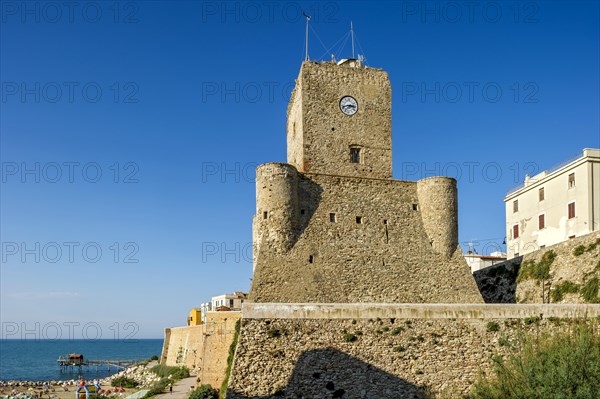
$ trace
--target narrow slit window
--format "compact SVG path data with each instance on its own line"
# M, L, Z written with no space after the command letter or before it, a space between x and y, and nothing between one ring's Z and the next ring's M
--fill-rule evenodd
M568 188L569 188L575 187L575 173L572 173L568 175Z
M336 221L336 214L334 213L330 213L329 216L329 220L331 223L335 223Z
M267 219L268 217L268 211L264 211L263 214L263 219Z
M315 256L311 255L309 257L309 263L312 264L314 263L314 257Z
M573 202L568 204L568 218L570 219L575 218L576 214L575 213L575 203Z
M304 215L305 213L305 209L301 209L300 212L301 215Z
M361 224L363 223L363 219L362 216L356 216L356 222L357 224Z
M418 204L412 204L412 207L413 211L418 211Z
M350 159L351 163L361 163L361 149L358 147L351 147L350 150Z

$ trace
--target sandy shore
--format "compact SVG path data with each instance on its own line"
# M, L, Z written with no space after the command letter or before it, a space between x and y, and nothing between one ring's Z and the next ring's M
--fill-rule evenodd
M0 381L0 397L7 399L15 398L20 399L77 399L75 392L81 381L73 380L66 380L62 381ZM158 363L154 361L146 364L133 365L122 371L109 377L101 379L97 381L103 390L108 391L104 396L113 397L116 399L123 398L149 386L160 378L149 370ZM115 388L111 384L112 379L121 376L126 376L133 379L140 384L135 388L127 388L122 392L115 392ZM92 384L94 381L86 381L87 384Z

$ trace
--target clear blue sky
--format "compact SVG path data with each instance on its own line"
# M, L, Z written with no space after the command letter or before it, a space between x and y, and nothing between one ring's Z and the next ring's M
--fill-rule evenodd
M388 70L392 82L394 178L414 180L440 172L459 178L460 243L474 241L480 250L489 238L500 244L504 236L504 194L528 173L535 173L578 153L583 147L599 147L599 7L597 1L563 2L250 2L191 1L87 2L27 2L3 1L1 32L1 150L2 164L1 207L1 310L4 335L52 338L68 338L70 322L76 337L85 328L87 336L107 338L118 336L161 337L163 327L184 324L188 310L216 294L248 289L251 276L251 221L255 206L254 167L260 163L286 160L285 122L287 101L303 57L305 24L299 10L311 13L310 58L331 59L329 48L348 32L351 19L368 65ZM337 57L349 57L351 50L349 41Z

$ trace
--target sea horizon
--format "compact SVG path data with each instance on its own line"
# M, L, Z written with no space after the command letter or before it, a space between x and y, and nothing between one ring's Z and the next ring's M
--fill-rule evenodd
M148 359L154 355L160 356L162 350L163 338L94 339L62 339L58 340L16 338L8 339L3 337L0 341L0 381L54 381L75 379L80 375L85 379L98 379L107 377L122 370L113 366L112 368L85 366L80 369L76 367L61 370L57 362L58 357L73 353L80 353L87 359L135 360L140 361Z

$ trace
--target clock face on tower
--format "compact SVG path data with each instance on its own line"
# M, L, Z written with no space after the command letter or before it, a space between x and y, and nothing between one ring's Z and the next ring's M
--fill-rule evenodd
M342 112L347 115L353 115L357 112L358 108L358 106L357 102L353 97L349 96L344 96L340 101L339 105Z

